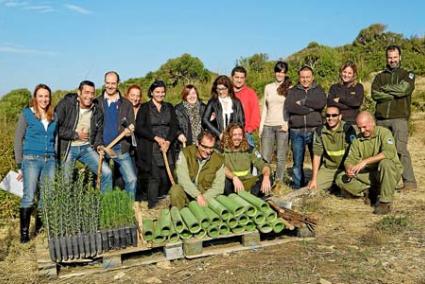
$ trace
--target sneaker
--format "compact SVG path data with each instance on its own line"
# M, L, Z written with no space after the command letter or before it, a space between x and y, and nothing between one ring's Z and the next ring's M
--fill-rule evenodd
M391 202L385 202L387 203L382 202L378 202L378 204L376 205L374 210L373 213L379 215L385 215L391 212Z

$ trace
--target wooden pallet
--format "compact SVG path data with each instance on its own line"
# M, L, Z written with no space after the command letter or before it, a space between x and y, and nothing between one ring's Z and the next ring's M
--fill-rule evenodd
M281 233L277 234L272 233L268 234L261 234L257 231L252 232L246 232L239 234L232 234L218 237L213 239L209 238L203 239L191 239L184 241L183 246L184 253L186 258L191 259L216 255L226 254L236 252L248 250L252 250L285 243L295 241L305 240L304 241L312 240L314 238L304 238L290 237Z

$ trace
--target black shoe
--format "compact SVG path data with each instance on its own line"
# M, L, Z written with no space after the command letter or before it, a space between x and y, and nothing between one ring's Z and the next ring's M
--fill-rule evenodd
M21 243L25 243L29 242L30 239L29 234L29 229L31 217L32 209L31 207L29 208L20 208L20 241Z
M38 213L37 213L36 217L35 226L35 233L34 231L35 236L39 234L43 226L42 220Z

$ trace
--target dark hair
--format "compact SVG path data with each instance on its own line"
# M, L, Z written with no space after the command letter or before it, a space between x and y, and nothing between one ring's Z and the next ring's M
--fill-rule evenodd
M307 71L307 70L312 72L313 75L314 73L314 71L312 67L308 65L304 65L298 70L298 74L301 74L299 73L303 71Z
M325 111L326 114L327 109L333 107L331 108L335 108L338 109L338 113L339 115L341 114L341 110L340 108L335 101L332 100L332 102L328 102L328 104Z
M132 89L136 89L140 91L141 94L139 95L142 95L142 91L140 86L135 84L131 85L127 88L126 94L126 96L127 98L129 94Z
M84 81L81 81L79 85L78 90L82 91L84 86L87 86L85 85L95 88L95 84L91 81L87 80L82 80Z
M200 144L203 138L206 137L211 140L212 140L216 141L216 137L212 132L207 129L202 129L200 133L198 134L197 139L198 143Z
M41 89L47 90L49 94L49 104L47 107L46 113L46 117L49 122L52 121L53 117L52 95L52 93L50 87L45 84L39 84L35 87L30 105L34 109L35 115L38 119L41 119L41 115L38 104L36 98L37 92Z
M190 84L186 84L188 85L185 85L181 93L181 96L182 100L186 101L187 99L187 97L192 89L194 89L196 93L198 100L199 98L199 94L197 89L194 85Z
M277 72L282 72L282 71L286 73L288 72L289 66L288 68L288 63L283 61L279 61L275 64L274 69L275 74Z
M355 85L357 81L356 80L358 74L357 71L357 67L355 63L351 61L348 61L342 65L339 70L340 74L340 78L341 76L343 71L348 67L350 67L353 71L354 76L353 85ZM341 81L342 83L342 78Z
M104 78L106 80L107 75L112 74L114 74L117 78L117 83L120 83L120 78L119 74L115 71L109 71L105 73Z
M401 50L400 46L396 45L391 45L387 47L386 50L386 54L387 56L389 51L393 51L397 50L400 56L401 56Z
M231 74L231 76L234 76L236 72L242 73L246 75L245 76L247 75L247 70L242 66L236 66L232 69Z
M227 76L223 75L219 75L214 81L212 86L211 93L211 98L217 99L218 98L217 87L219 85L223 85L227 87L229 96L233 99L235 98L232 81Z
M148 90L148 97L151 98L152 98L152 93L155 89L159 87L163 87L166 92L166 85L164 81L160 80L155 80L150 86Z

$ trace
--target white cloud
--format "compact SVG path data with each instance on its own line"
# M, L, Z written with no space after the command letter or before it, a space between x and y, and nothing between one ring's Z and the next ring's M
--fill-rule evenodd
M0 45L0 53L9 53L20 54L39 55L44 55L53 56L57 54L58 53L50 51L35 49L27 48L20 46L9 44L2 44L4 45Z
M0 2L3 4L5 5L3 6L10 7L20 7L25 6L29 4L27 1L11 0L4 0Z
M93 13L91 11L84 8L83 7L71 4L65 4L64 6L68 9L75 12L86 15Z
M53 7L52 7L48 5L29 5L24 7L25 10L29 10L38 12L43 13L52 12L54 11Z

